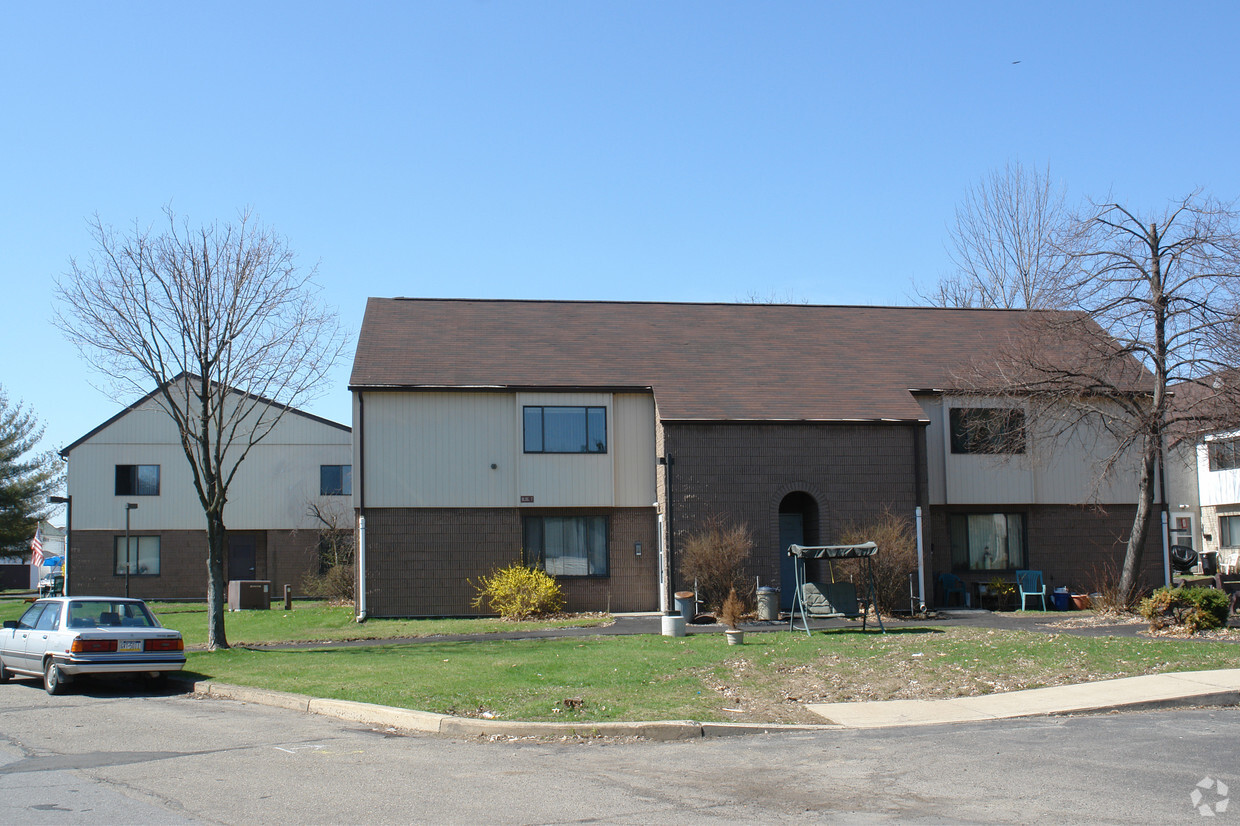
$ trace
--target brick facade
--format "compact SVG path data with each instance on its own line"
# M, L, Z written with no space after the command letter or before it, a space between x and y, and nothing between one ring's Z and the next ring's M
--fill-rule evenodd
M812 497L817 506L817 520L806 529L806 544L832 544L845 524L864 521L888 509L911 516L926 488L922 426L909 424L765 423L663 423L664 454L673 457L670 509L676 547L714 515L750 526L755 543L749 574L767 584L790 587L780 581L779 509L786 495L802 492ZM693 585L684 581L677 565L676 588ZM666 481L660 473L661 490Z
M476 591L469 583L480 575L520 560L522 544L522 515L606 514L609 518L609 575L605 577L559 577L569 611L639 611L657 608L658 557L656 512L651 508L553 510L504 508L395 508L366 510L367 613L378 617L477 615L472 603ZM635 542L642 542L642 556L636 556Z
M206 531L134 531L133 536L160 535L160 574L155 576L130 575L130 592L132 596L147 599L205 599L207 586L206 549ZM317 532L309 530L270 530L266 531L235 531L233 535L251 537L255 542L255 579L272 581L272 598L282 597L285 584L291 585L294 595L299 594L306 573L317 572ZM123 532L74 530L72 537L72 549L69 555L69 586L72 594L116 596L124 593L125 577L114 573L114 556L117 537L123 538Z
M930 570L926 587L933 601L937 590L932 588L934 574L952 571L948 518L951 513L1014 512L1025 514L1028 569L1041 571L1049 592L1063 585L1076 592L1091 592L1103 584L1101 580L1112 578L1117 582L1136 506L1114 505L1103 507L1063 505L1027 505L1013 504L970 508L946 506L936 508L931 517ZM1164 578L1160 516L1155 511L1148 530L1141 568L1141 587L1161 586ZM966 584L987 582L997 576L1014 582L1012 571L954 571Z

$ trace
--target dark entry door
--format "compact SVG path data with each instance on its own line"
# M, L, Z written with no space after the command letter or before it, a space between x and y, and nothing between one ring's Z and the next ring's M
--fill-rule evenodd
M244 536L228 536L228 559L227 578L231 580L255 580L256 562L256 543L254 537Z
M779 513L779 533L780 573L781 584L780 597L781 610L790 611L793 605L795 584L794 559L786 554L790 544L804 544L804 515L800 513Z

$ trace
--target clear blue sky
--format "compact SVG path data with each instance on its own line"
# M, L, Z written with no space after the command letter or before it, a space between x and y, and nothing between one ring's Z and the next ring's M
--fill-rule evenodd
M734 301L756 292L818 303L907 304L916 283L931 283L947 270L945 229L966 186L1010 160L1050 167L1072 196L1116 196L1135 206L1156 206L1200 186L1227 200L1239 196L1238 3L1066 2L458 2L385 3L6 3L0 18L0 280L8 323L0 326L0 383L45 420L47 447L67 445L120 408L89 385L91 373L51 326L52 279L91 248L85 220L95 213L112 225L157 224L166 203L195 223L232 219L246 205L286 237L306 265L318 264L324 295L356 331L367 296ZM346 359L332 388L308 409L341 422L349 420Z

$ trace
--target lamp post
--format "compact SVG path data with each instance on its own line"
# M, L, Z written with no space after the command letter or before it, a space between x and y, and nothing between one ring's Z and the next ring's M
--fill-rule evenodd
M66 505L66 525L63 570L64 575L63 592L65 596L69 596L69 554L71 546L72 526L72 497L69 495L64 497L58 496L49 496L49 503Z
M130 512L139 506L135 503L125 503L125 518L126 524L125 531L126 542L125 587L125 594L126 598L130 598L130 581L131 559L130 534Z

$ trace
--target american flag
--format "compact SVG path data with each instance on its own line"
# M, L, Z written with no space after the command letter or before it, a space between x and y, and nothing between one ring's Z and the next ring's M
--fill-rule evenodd
M35 534L30 543L31 551L31 564L37 567L42 565L44 560L41 538L41 525L37 525Z

